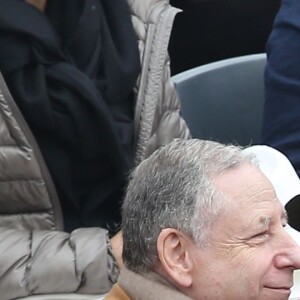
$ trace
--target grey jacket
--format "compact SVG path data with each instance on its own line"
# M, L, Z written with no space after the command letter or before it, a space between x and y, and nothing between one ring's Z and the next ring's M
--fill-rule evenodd
M0 80L0 227L0 300L7 300L34 294L77 292L75 293L99 294L107 292L119 276L111 253L106 231L100 228L78 229L70 234L64 233L60 206L53 183L37 145L25 121L10 94L1 75ZM133 23L139 39L139 47L141 55L142 71L136 86L136 111L135 115L136 157L137 164L160 146L167 143L176 137L189 138L189 132L184 121L180 117L180 105L173 86L170 80L169 60L167 49L172 24L177 10L171 8L166 0L128 0L131 6Z

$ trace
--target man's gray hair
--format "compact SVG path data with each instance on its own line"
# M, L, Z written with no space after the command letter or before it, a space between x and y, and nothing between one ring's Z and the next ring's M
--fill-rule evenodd
M240 147L231 145L227 146L211 141L192 139L190 140L176 140L154 152L151 156L140 164L132 173L126 196L122 208L122 225L124 241L123 250L123 259L126 266L137 273L143 273L152 269L157 265L158 257L156 243L161 230L168 228L174 228L187 235L201 247L206 247L212 224L226 204L226 198L221 196L213 184L214 177L226 170L243 163L255 164L251 156L243 154Z

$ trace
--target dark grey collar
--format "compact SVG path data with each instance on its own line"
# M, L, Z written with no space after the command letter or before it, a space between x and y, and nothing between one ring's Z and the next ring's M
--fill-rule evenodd
M191 300L191 299L170 285L157 275L150 275L146 277L139 274L133 272L125 268L123 268L120 273L118 282L132 300L160 300Z

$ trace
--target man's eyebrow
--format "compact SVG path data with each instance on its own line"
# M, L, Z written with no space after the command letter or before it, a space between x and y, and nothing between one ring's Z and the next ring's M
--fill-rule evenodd
M259 223L262 227L266 227L270 225L270 224L274 218L273 217L269 217L261 216L259 219ZM282 209L281 220L287 223L288 223L288 215L286 210L284 209Z
M269 217L261 216L259 219L259 225L263 226L261 227L265 227L269 226L270 223L272 219L273 218Z

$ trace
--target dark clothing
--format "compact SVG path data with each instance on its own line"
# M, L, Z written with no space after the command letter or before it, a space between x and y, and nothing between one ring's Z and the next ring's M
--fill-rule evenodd
M268 60L265 77L266 97L264 112L262 135L262 143L272 146L285 154L291 161L299 176L300 176L300 76L300 0L283 0L280 10L275 20L274 27L267 44L267 52ZM298 198L290 202L286 207L289 214L290 224L294 227L300 229L299 215L300 203Z
M69 293L99 295L108 292L118 276L118 272L107 235L107 230L102 228L79 228L69 234L63 231L62 217L60 203L47 168L37 147L36 142L9 92L4 80L0 73L0 245L0 282L1 300L17 299L32 295L46 295L37 298L53 298L61 299L57 293L63 293L67 299L74 299L75 295ZM178 10L169 6L165 0L149 0L145 6L139 1L128 1L137 39L142 68L134 89L135 100L135 164L139 163L159 147L168 143L175 138L189 138L189 131L184 121L180 116L180 103L171 80L169 66L170 62L167 53L167 47L174 18ZM85 98L91 94L90 89L85 88L82 96L81 87L86 81L69 81L65 88L59 83L65 79L62 73L60 81L54 81L50 75L46 67L47 82L53 90L54 84L59 88L54 95L69 88L72 99L68 102L87 103L82 109L90 108L91 118L97 118L98 110L97 102ZM136 48L128 36L125 41L127 46L132 48L130 53L122 49L123 42L111 44L110 48L118 46L120 60L117 65L125 64L119 73L114 74L115 79L120 81L118 76L125 72L129 62L121 60L128 58L131 52L133 56ZM114 132L112 128L99 128L99 119L92 120L100 135L93 143L82 146L99 147L98 141L102 142L104 150L109 139L102 140L105 133ZM16 22L20 22L14 15L20 1L10 0L6 2L7 14L13 14ZM109 99L100 99L101 109L107 105L107 116L103 113L100 117L112 119L108 116L113 107L107 104ZM0 32L2 26L4 2L0 0ZM113 36L119 31L127 28L118 28L113 22L111 28ZM59 98L53 107L64 118L68 110L58 111L57 106ZM123 2L110 0L115 8L119 10ZM124 81L124 85L132 83L134 75L128 71L128 82ZM71 0L67 2L73 5L87 2ZM4 53L6 44L1 43L0 54ZM129 18L125 18L121 22L124 27ZM33 90L29 80L26 89ZM62 5L66 0L54 0ZM22 16L19 12L18 17L28 17L29 13ZM32 48L33 56L38 51ZM125 4L123 12L128 11ZM80 85L78 93L76 84ZM5 43L4 35L0 36ZM81 147L79 142L75 147ZM86 112L82 117L87 118ZM113 165L114 161L106 164ZM58 135L59 141L63 138Z
M292 162L299 176L300 174L300 124L299 120L300 114L300 19L300 1L294 0L283 0L281 8L275 20L274 27L267 44L267 52L268 60L265 77L266 96L262 135L262 142L275 148L287 155Z
M127 0L48 0L45 14L23 1L15 0L0 0L0 69L14 98L30 126L38 143L54 181L60 200L64 217L66 230L87 226L99 226L114 231L113 226L120 221L119 207L126 181L126 176L133 164L134 153L133 144L133 112L134 102L132 90L140 71L139 56L137 45L137 39L132 27Z
M183 12L177 15L173 26L169 49L171 60L171 69L173 74L201 65L227 58L244 55L265 52L265 44L271 30L274 18L279 8L281 0L178 0L170 0L171 4L179 8L183 9Z

